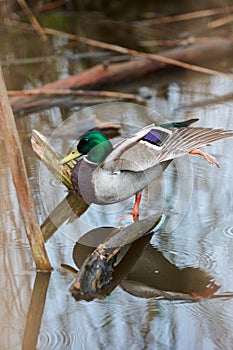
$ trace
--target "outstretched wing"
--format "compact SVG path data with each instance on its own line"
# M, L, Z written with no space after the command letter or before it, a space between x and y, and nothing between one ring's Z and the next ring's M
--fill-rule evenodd
M104 169L114 172L125 170L132 171L142 171L154 166L164 161L173 159L184 155L194 149L202 147L218 140L233 136L233 130L227 130L207 128L197 127L172 127L168 129L161 126L156 126L152 125L143 129L132 137L128 139L121 141L107 157L102 165Z

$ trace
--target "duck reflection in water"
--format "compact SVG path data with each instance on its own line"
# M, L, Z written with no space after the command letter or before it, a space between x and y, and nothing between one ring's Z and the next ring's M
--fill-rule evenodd
M128 274L126 279L122 281L121 286L128 292L137 296L148 297L159 296L170 297L166 292L170 292L187 294L193 297L200 298L209 298L221 287L216 285L211 276L201 269L192 267L179 268L164 257L162 253L154 247L149 242L145 247L141 256Z
M71 288L72 296L77 300L84 299L89 301L98 298L103 298L111 293L114 288L119 285L127 292L138 297L149 298L154 297L168 299L185 299L196 300L200 298L210 298L220 288L209 274L199 268L191 267L179 268L164 257L162 253L149 243L154 233L153 231L148 234L139 238L134 242L123 247L117 252L115 259L111 258L105 266L104 274L99 275L103 258L99 254L97 260L89 259L94 253L96 247L99 246L114 229L110 227L105 227L92 230L87 233L75 244L73 251L73 259L78 268L81 269L82 275L76 281Z

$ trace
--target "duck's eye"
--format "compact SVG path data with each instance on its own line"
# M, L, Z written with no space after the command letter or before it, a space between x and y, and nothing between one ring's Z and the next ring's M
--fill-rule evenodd
M87 138L85 138L81 141L85 144L87 144L89 141L89 139Z

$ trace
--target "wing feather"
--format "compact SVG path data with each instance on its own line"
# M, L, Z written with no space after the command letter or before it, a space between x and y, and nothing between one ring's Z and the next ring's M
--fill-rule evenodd
M125 170L132 171L142 171L154 166L164 161L173 159L184 155L195 148L199 148L216 141L233 136L233 130L227 130L207 128L197 127L191 127L169 128L170 136L162 143L161 148L146 141L143 141L143 137L152 129L157 129L153 124L148 127L143 129L132 137L122 141L117 145L101 166L105 169L114 172Z

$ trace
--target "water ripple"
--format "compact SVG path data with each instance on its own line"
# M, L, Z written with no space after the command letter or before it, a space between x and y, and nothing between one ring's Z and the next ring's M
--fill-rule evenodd
M183 250L182 248L182 253L178 251L170 251L169 255L171 254L173 257L173 259L178 266L188 266L199 267L203 268L207 271L210 271L215 269L216 264L216 260L212 254L208 251L201 251L200 248L193 248L191 252L190 250L184 248Z
M40 181L39 185L42 190L46 190L44 189L49 188L51 191L51 186L52 188L53 189L57 189L57 190L61 188L61 182L56 179L57 178L43 177L41 175L40 180Z
M71 336L73 335L67 330L61 329L61 327L57 328L52 328L42 329L39 336L37 347L42 350L45 349L51 349L49 350L56 349L64 349L66 348L71 350L75 340L75 336Z
M223 229L223 234L227 237L228 237L232 238L233 236L233 226L228 226Z

